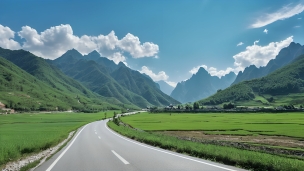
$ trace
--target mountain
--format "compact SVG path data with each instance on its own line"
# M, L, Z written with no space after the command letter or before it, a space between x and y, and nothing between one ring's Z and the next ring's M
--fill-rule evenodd
M288 47L282 49L276 57L275 59L270 60L266 66L264 67L257 68L256 66L252 65L248 67L245 68L243 72L241 70L238 74L235 80L231 85L236 84L242 81L249 80L257 78L260 78L267 75L276 70L288 64L292 61L298 56L302 54L304 54L304 47L297 43L292 42Z
M206 105L215 105L229 102L233 102L239 105L257 106L264 105L303 104L304 102L304 55L301 55L294 60L289 64L279 69L264 77L241 82L237 84L233 85L226 89L218 92L212 96L205 99L199 101L199 103Z
M95 51L83 56L75 52L76 50L73 49L68 51L60 57L50 62L59 68L63 72L67 75L79 81L91 90L103 96L108 97L113 97L125 104L134 105L141 107L145 107L153 105L159 106L168 105L172 103L176 104L180 102L178 102L169 96L160 91L159 89L150 77L145 76L137 71L134 71L127 67L121 62L117 65L112 61L104 57L100 57L99 53Z
M117 108L121 103L119 102L115 102L115 99L106 99L98 94L94 93L88 89L80 83L62 73L59 69L52 65L48 63L45 59L38 57L34 55L29 52L22 50L11 50L0 48L0 56L1 56L13 63L25 72L33 76L37 80L41 81L52 89L52 91L56 90L67 97L66 101L71 101L72 106L70 105L69 107L66 105L69 109L79 107L83 108L87 108L92 105L97 105L93 108L98 108L103 107L101 108L113 107ZM79 105L80 102L84 105ZM76 106L74 102L76 102Z
M217 90L227 88L234 80L236 76L233 72L230 73L220 78L216 76L211 76L205 69L201 67L196 74L195 74L188 80L178 83L174 90L172 91L171 96L172 97L183 103L189 102L193 102L203 98L205 98L217 92Z
M179 102L175 100L171 97L169 95L165 94L160 90L152 79L148 77L142 75L140 72L132 70L124 65L120 65L122 66L110 74L112 75L111 76L121 85L131 91L143 97L150 103L157 106L160 106L172 104L179 104Z
M118 108L118 106L113 105L99 101L97 98L89 100L89 99L82 96L78 96L70 93L61 91L52 87L46 83L38 79L32 75L23 70L11 62L1 57L0 58L0 101L8 107L20 111L54 110L66 110L88 108L94 107L95 109L102 108L112 107L110 108ZM98 103L92 102L93 100Z
M168 95L172 94L171 93L174 89L175 88L169 85L169 84L162 80L157 82L156 82L159 86L161 91Z

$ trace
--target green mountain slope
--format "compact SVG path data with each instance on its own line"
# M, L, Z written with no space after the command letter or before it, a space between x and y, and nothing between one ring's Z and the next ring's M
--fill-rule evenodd
M111 97L116 99L122 103L131 107L135 105L141 107L145 107L151 105L149 102L140 96L128 90L117 83L109 74L107 69L101 65L92 60L86 60L85 58L77 59L77 57L73 57L74 50L69 51L61 57L53 61L53 64L57 66L67 75L79 81L84 85L94 92L106 97ZM73 52L72 54L69 52Z
M254 79L249 81L245 81L234 85L226 89L219 92L214 95L207 98L199 101L201 104L210 105L214 105L223 103L228 102L234 102L238 104L257 105L265 105L269 104L271 105L294 104L304 104L304 55L302 55L297 58L291 63L282 68L277 70L270 74L264 77L258 79Z
M179 104L179 102L162 92L151 78L145 76L137 71L132 70L124 65L123 63L120 63L120 68L111 73L111 76L121 85L131 91L143 97L150 103L154 105L159 106L174 104Z
M28 73L9 61L1 57L0 58L0 101L7 106L6 107L21 111L52 110L62 110L81 109L79 110L88 109L114 108L118 108L118 106L103 102L96 98L89 98L66 92L61 91L53 88L49 85Z
M96 106L93 108L117 108L124 105L120 102L113 98L106 98L94 93L77 81L67 76L58 69L58 68L47 62L47 60L41 58L34 55L29 52L22 50L11 50L0 48L0 56L1 56L12 62L19 67L39 80L43 82L50 87L57 90L63 94L75 97L82 100L85 106L79 104L77 99L78 105L73 105L73 108L80 107L81 109L89 108L89 106L98 104L101 106Z
M125 104L134 104L140 107L144 107L154 105L160 106L161 105L168 105L171 103L179 103L170 97L166 95L157 88L152 80L150 80L138 72L132 70L128 68L122 63L117 65L112 61L106 58L102 57L95 51L83 56L79 56L76 50L68 50L64 55L51 62L55 65L60 68L62 72L75 79L82 83L91 90L103 96L109 97L113 97Z

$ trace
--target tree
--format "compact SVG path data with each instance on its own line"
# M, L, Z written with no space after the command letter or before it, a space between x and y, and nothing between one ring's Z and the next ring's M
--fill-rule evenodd
M194 102L193 107L194 110L199 109L199 104L196 102Z
M230 102L229 104L224 104L223 107L225 109L231 109L235 108L235 105Z

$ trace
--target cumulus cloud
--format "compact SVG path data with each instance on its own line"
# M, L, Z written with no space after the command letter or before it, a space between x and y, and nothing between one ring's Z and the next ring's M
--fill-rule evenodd
M158 81L162 80L166 81L169 77L164 71L161 71L157 74L155 73L146 66L142 66L141 70L139 72L143 73L151 77L153 79L151 80Z
M254 65L258 67L263 66L264 66L270 61L268 60L274 59L281 49L288 46L292 41L293 43L293 36L291 36L287 38L286 39L279 42L272 42L265 46L261 46L257 45L258 41L255 41L253 45L251 46L247 46L245 50L233 56L234 60L235 60L234 65L235 66L237 71L243 70L246 67L253 64Z
M298 26L294 26L294 28L300 28L302 26L296 25Z
M263 32L266 34L268 34L268 30L266 29L265 28Z
M169 79L169 76L163 71L158 72L157 74L155 73L150 69L146 66L142 66L141 70L138 72L143 73L151 77L153 81L158 81L162 80L166 82L168 84L173 87L176 87L177 83L172 81L167 80Z
M24 26L18 33L19 36L24 39L23 43L22 48L28 50L38 56L46 58L53 59L60 56L68 50L73 48L77 50L83 54L87 54L94 50L98 51L101 55L107 57L112 60L116 63L121 62L125 62L126 60L125 54L128 53L131 57L135 58L150 57L157 57L157 53L159 52L159 46L151 42L147 42L141 43L139 38L129 33L124 37L120 39L116 36L114 31L111 31L108 35L104 35L92 36L84 35L80 37L73 34L73 28L68 24L51 27L39 33L35 29L28 26ZM13 38L11 34L9 38Z
M303 18L300 17L297 19L301 20Z
M129 33L126 36L121 39L118 43L118 47L119 47L123 50L130 53L134 58L138 58L145 57L153 56L158 53L159 49L158 45L154 44L150 42L146 42L142 44L141 43L139 40L139 38Z
M0 24L0 47L2 47L8 49L17 50L15 49L20 49L21 47L19 43L13 40L15 35L15 32L13 31L8 27L4 26Z
M241 46L245 43L241 42L237 44L237 46Z
M230 73L231 72L235 72L235 69L234 69L230 67L226 68L226 70L218 70L217 68L213 67L209 67L205 65L202 65L194 67L189 71L191 74L196 74L201 67L205 69L211 76L216 76L221 77L225 75Z
M115 52L115 53L107 57L111 60L112 60L117 64L120 62L124 62L125 65L127 65L126 61L125 63L126 59L120 52Z
M272 13L267 13L262 15L258 18L256 20L251 26L251 28L259 28L267 25L279 20L283 20L291 17L298 14L302 13L304 10L304 4L298 4L294 5L290 4L285 6L284 6L280 9Z

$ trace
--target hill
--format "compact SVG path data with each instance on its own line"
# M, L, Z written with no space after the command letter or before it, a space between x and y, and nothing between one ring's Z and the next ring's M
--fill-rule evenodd
M178 100L183 103L192 102L205 98L217 92L217 90L227 88L234 80L236 76L236 75L232 72L220 78L216 76L211 76L205 69L201 67L196 74L192 74L194 75L188 80L178 83L174 90L172 91L171 96L172 97Z
M214 95L207 98L199 101L199 103L206 105L215 105L224 103L229 102L233 102L240 105L246 105L250 106L261 105L279 105L300 104L304 104L304 97L303 99L304 91L304 55L301 55L292 62L284 67L279 69L264 77L258 79L254 79L249 81L244 81L240 83L234 85L224 90L218 92Z
M296 57L302 54L304 54L304 47L297 43L292 42L288 47L282 49L276 57L275 59L270 60L266 66L264 67L257 68L256 66L252 65L248 67L245 68L243 72L241 70L238 74L235 80L231 85L236 84L242 81L251 80L251 79L260 78L267 75L280 68L288 64L293 61Z
M63 73L56 67L50 64L44 59L36 56L27 51L21 50L11 50L0 48L0 56L1 56L10 61L26 72L30 74L36 78L36 80L40 80L51 88L65 95L73 97L74 100L77 96L78 100L76 99L77 105L72 105L76 109L78 105L82 109L89 108L90 104L96 107L93 108L117 108L123 104L115 99L111 98L105 98L91 91L77 81L67 76ZM79 102L85 104L84 106L79 104ZM71 105L67 108L71 109L72 107Z
M80 53L73 49L68 51L60 57L50 62L59 68L67 75L79 81L91 90L103 96L108 97L113 97L125 104L134 105L141 107L145 107L153 105L159 106L168 105L171 103L179 103L170 97L159 90L154 82L149 78L136 71L131 70L122 63L120 63L117 65L112 61L104 57L100 57L100 55L95 51L94 51L87 55L82 56Z
M81 110L109 108L118 108L118 106L107 103L97 99L98 98L89 98L64 91L56 89L52 87L46 83L38 79L4 58L0 57L0 101L8 108L14 109L20 111L26 111L49 110L67 110L76 109Z

